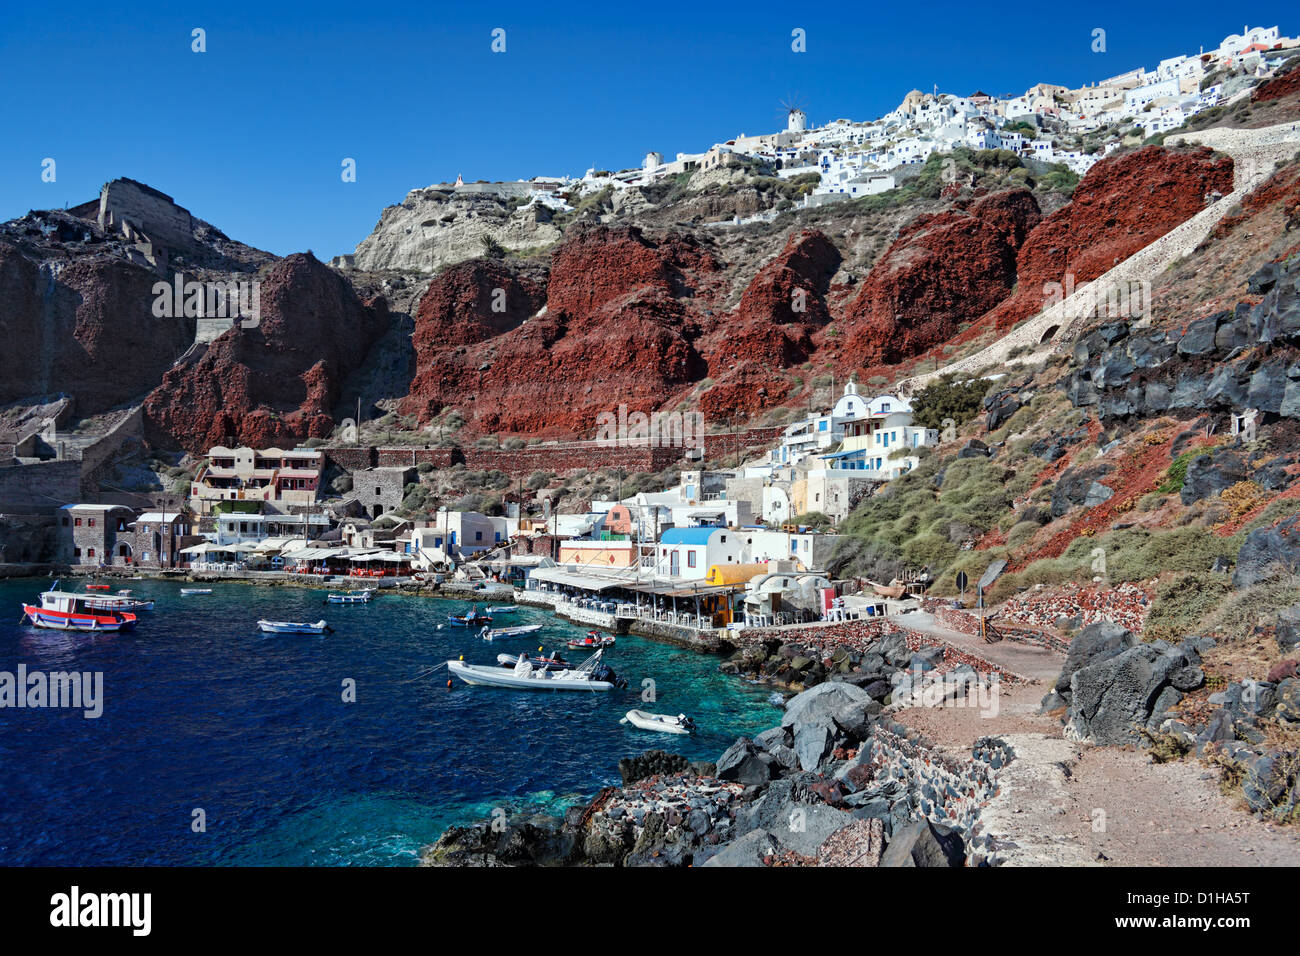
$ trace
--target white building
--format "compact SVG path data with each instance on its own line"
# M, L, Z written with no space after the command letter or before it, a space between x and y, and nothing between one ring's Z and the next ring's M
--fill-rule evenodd
M672 528L663 532L656 553L655 574L688 579L704 578L712 565L744 564L746 545L740 533L731 529L712 527Z

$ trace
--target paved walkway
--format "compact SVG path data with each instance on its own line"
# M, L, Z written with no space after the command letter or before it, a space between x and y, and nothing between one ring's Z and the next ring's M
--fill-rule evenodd
M1064 655L1054 650L1006 640L993 644L986 644L980 637L965 634L942 625L928 612L918 611L891 617L891 622L903 627L938 638L964 651L1025 677L1045 683L1054 683L1064 662Z

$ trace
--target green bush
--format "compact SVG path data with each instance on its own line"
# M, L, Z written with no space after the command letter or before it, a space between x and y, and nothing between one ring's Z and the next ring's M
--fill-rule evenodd
M911 403L913 408L913 424L919 427L936 429L943 428L945 419L951 419L958 427L973 418L981 409L983 399L992 383L987 379L976 379L958 383L946 378L923 387Z

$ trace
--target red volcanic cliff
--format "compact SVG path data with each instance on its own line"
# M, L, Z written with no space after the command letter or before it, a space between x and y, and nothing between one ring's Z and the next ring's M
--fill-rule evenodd
M964 207L919 217L906 226L865 279L859 292L845 310L843 326L848 338L841 358L848 369L898 363L952 338L962 322L975 319L1004 300L1016 283L1016 252L1040 219L1040 211L1032 194L1021 189L984 196Z
M1018 287L1016 296L999 307L989 319L1001 329L1037 313L1044 306L1046 283L1065 283L1066 274L1073 275L1075 286L1091 281L1204 208L1207 193L1229 193L1233 187L1233 163L1230 157L1219 155L1206 148L1176 151L1149 145L1096 163L1076 187L1071 203L1042 220L1025 241L1017 262Z
M194 338L194 319L156 319L152 313L154 273L142 267L106 257L74 261L54 274L43 270L16 247L0 241L0 339L7 347L0 351L0 404L61 392L73 397L77 416L91 415L147 393Z
M262 447L294 443L307 437L327 437L335 425L330 413L344 377L362 364L371 345L387 328L387 306L381 298L372 305L362 305L349 283L309 254L294 254L275 264L260 281L260 322L255 328L234 326L212 342L198 360L171 369L146 400L144 409L150 441L196 453L226 442Z
M416 318L417 374L402 410L427 421L443 407L458 407L469 420L471 430L485 433L574 434L592 431L601 412L616 412L622 402L632 410L650 411L659 407L683 387L705 376L705 363L692 345L694 317L687 304L698 278L718 268L711 254L694 241L672 235L653 241L633 227L581 229L554 252L542 312L541 285L492 260L470 261L435 278L420 302ZM492 298L481 293L493 288L506 288L507 313L494 318L487 312ZM467 341L456 338L456 329L468 327L479 337Z
M842 258L834 244L819 230L807 230L789 235L783 250L754 276L733 313L723 318L698 344L714 384L701 398L701 410L709 421L728 420L736 413L750 413L781 404L790 386L779 371L805 363L816 351L813 334L832 320L824 296Z

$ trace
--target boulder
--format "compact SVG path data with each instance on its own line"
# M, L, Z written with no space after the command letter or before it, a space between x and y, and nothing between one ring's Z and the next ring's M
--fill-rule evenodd
M1239 551L1232 580L1234 587L1243 589L1285 573L1295 573L1300 571L1300 516L1293 516L1274 526L1254 529L1248 534Z
M818 769L825 757L830 753L833 746L833 734L827 725L805 720L796 724L793 749L798 758L800 767L807 772Z
M1178 340L1177 350L1180 355L1187 356L1197 356L1211 354L1215 348L1215 338L1220 314L1193 321Z
M1085 627L1076 635L1071 643L1061 672L1054 686L1055 693L1068 700L1073 674L1081 668L1121 653L1136 645L1139 641L1132 632L1109 621L1101 621Z
M772 780L771 764L774 758L765 753L760 754L749 738L741 737L725 751L716 763L716 775L721 780L738 782L747 786L760 786Z
M766 865L763 859L777 854L780 848L771 834L761 829L749 832L728 844L718 851L705 859L701 866L714 867L762 867Z
M1287 653L1300 644L1300 603L1278 612L1276 627L1276 639L1278 647L1283 653Z
M1067 469L1056 483L1051 500L1051 513L1054 518L1062 516L1074 507L1079 506L1093 507L1109 499L1113 493L1112 489L1101 483L1101 479L1111 473L1113 467L1108 463L1098 463Z
M961 835L955 830L937 825L928 820L921 820L899 829L894 835L882 855L879 865L883 867L959 867L965 864L965 847Z
M872 696L863 689L844 682L827 682L816 686L797 695L788 702L781 723L782 727L793 728L797 736L799 724L817 724L828 728L834 726L834 713L845 704L868 704Z
M1222 491L1249 477L1249 470L1240 456L1228 449L1220 448L1213 452L1197 456L1188 463L1184 485L1180 492L1180 499L1185 506L1200 500L1219 495Z
M1280 721L1290 724L1300 723L1300 679L1294 678L1288 678L1281 681L1274 690L1274 706L1273 715Z
M1067 712L1066 737L1105 745L1139 744L1143 740L1140 731L1152 718L1160 695L1173 672L1190 663L1178 648L1168 654L1152 644L1140 644L1113 656L1094 661L1074 672L1071 678L1070 704Z

